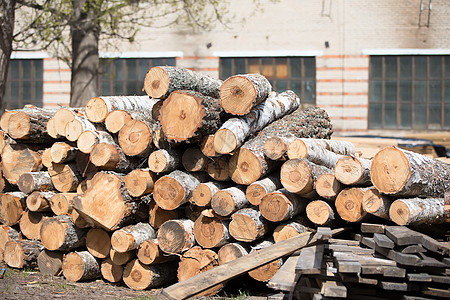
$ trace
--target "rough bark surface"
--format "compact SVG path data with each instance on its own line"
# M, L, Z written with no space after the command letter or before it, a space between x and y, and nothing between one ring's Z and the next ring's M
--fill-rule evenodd
M352 156L344 156L339 158L334 169L334 173L337 180L344 184L349 185L372 185L370 174L370 166L372 161L368 159L360 158Z
M0 11L4 12L0 15L0 29L2 38L2 42L0 44L0 112L4 112L5 107L3 107L7 78L9 67L10 58L12 51L12 44L14 31L15 17L15 13L14 13L16 2L15 0L10 1L2 1L0 4Z
M9 266L15 268L35 268L37 265L37 258L40 253L43 249L42 243L38 241L28 240L12 240L5 243L4 259L5 263Z
M136 249L141 245L144 241L156 238L156 234L154 229L149 223L145 223L141 222L136 224L130 225L115 231L111 237L111 244L114 249L119 252L125 252Z
M311 148L321 147L336 154L341 155L349 155L354 156L356 152L356 148L351 142L345 141L335 140L331 140L324 138L301 138L296 138L289 143L287 150L287 154L290 159L297 158L305 158L308 154Z
M422 223L431 224L436 224L450 222L450 208L447 204L446 206L444 198L410 198L406 199L398 199L393 202L389 210L389 218L398 225L424 224Z
M39 108L31 105L27 105L21 110L16 110L15 113L10 116L8 120L8 130L6 131L13 139L17 139L31 143L47 143L54 139L47 134L47 121L52 118L55 112L54 110Z
M282 189L277 191L270 193L264 196L259 206L259 210L264 218L272 222L279 222L284 221L290 219L299 214L304 212L307 204L309 201L295 194L291 193L285 189Z
M98 262L93 255L86 251L82 251L78 252L72 252L64 256L63 261L62 269L64 277L69 281L74 282L95 279L101 276L100 266Z
M274 174L262 179L257 181L249 185L246 190L246 196L248 200L251 204L256 206L260 204L263 197L267 194L276 191L282 187L279 176Z
M18 187L21 192L28 194L32 193L34 191L49 191L54 189L53 183L49 173L46 171L42 171L40 172L30 172L22 174L19 178L18 183Z
M41 240L45 248L52 251L58 250L61 251L66 251L70 250L75 249L80 246L85 245L85 239L87 231L83 229L76 227L69 215L60 215L50 218L46 219L43 223L40 232Z

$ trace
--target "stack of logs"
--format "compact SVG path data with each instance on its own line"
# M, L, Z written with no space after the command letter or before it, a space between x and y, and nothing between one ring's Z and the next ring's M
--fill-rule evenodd
M22 109L4 112L0 121L2 132L0 140L1 153L0 212L0 254L9 266L18 268L38 266L41 272L54 275L63 274L70 282L102 277L111 282L123 281L131 289L144 289L164 286L176 280L180 281L240 257L319 226L335 227L347 222L365 222L374 218L403 225L447 222L449 208L444 199L444 192L450 189L450 165L393 146L383 149L371 160L359 158L350 142L330 140L333 131L327 112L317 107L301 108L299 97L291 91L275 93L267 79L259 74L234 75L223 82L183 68L161 66L150 68L144 80L144 89L149 96L113 96L92 98L81 108L66 107L55 110L26 106ZM253 279L268 282L283 263L281 259L248 272ZM201 295L213 295L222 288L221 284L205 291Z

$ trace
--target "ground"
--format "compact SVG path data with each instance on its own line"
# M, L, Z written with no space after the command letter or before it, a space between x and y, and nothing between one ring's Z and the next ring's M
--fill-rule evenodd
M73 300L120 299L158 299L157 295L160 289L141 291L131 290L122 283L116 284L110 283L101 279L87 282L79 282L73 283L69 282L62 277L44 275L35 270L18 270L7 267L4 263L0 263L0 269L5 267L6 271L2 279L0 277L0 299L56 299L61 298ZM246 299L259 300L268 298L264 294L275 293L264 286L266 285L253 282L253 286L242 285L242 279L235 281L241 285L238 287L231 285L225 290L220 292L218 296L212 297L202 297L201 300L238 299Z

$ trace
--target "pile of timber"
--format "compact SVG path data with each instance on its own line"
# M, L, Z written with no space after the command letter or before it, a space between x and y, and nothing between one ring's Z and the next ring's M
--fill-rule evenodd
M144 89L149 96L122 96L94 97L82 108L65 107L55 110L26 106L22 109L4 112L0 121L1 170L0 219L0 254L9 266L18 268L37 266L41 272L54 275L61 274L71 281L90 280L101 276L112 283L122 281L133 290L167 286L170 282L183 281L241 257L262 251L292 237L315 232L321 225L340 229L343 225L377 219L381 222L394 222L400 225L446 224L449 208L443 194L449 190L449 165L422 155L394 147L383 148L371 159L358 158L354 144L347 141L330 140L333 130L327 112L317 107L300 107L300 98L291 91L273 92L269 81L258 73L232 76L223 82L183 68L161 67L150 68L144 80ZM268 282L284 263L287 254L247 271L257 281ZM202 291L201 295L214 295L226 284L221 282Z

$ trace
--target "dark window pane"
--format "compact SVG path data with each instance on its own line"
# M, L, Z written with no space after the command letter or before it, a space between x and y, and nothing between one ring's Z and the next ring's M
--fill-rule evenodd
M445 75L444 75L447 80L450 80L450 55L448 56L444 56L445 58L445 67L444 65L445 71Z
M425 56L415 56L414 61L415 72L414 70L415 79L426 79L427 75L427 57Z
M123 80L124 78L124 74L123 61L122 59L118 59L114 61L114 79L117 80Z
M306 78L307 79L315 79L315 72L316 68L315 63L315 58L304 58L304 68L305 70L304 75Z
M174 58L166 58L166 65L171 66L176 66L176 59Z
M137 84L137 82L135 81L127 81L126 84L126 95L136 95L138 91Z
M371 56L370 59L370 78L381 78L382 76L382 56Z
M43 95L43 83L42 81L39 81L35 82L35 93L34 91L35 97L35 105L42 105Z
M162 58L153 58L152 61L152 66L161 66L165 65L165 64Z
M417 103L426 103L427 92L426 91L426 82L424 81L415 81L414 84L414 102Z
M249 58L248 61L248 68L246 72L244 73L261 73L260 65L260 61L259 58Z
M138 79L144 81L146 73L147 73L150 68L149 64L149 60L147 59L139 59L138 64L138 69L139 67L138 74Z
M277 80L275 83L276 87L276 91L279 92L283 92L287 90L288 89L287 84L287 80Z
M450 129L450 104L445 104L444 111L444 128L446 129Z
M388 78L394 79L397 78L397 56L386 56L385 59L385 77Z
M233 59L227 58L221 58L220 61L220 78L223 80L227 79L228 77L232 76L231 66L232 60Z
M380 80L371 80L370 83L370 102L381 102L382 100L382 81Z
M128 59L126 60L127 76L127 80L137 80L138 76L137 75L136 64L136 60L134 59Z
M382 128L382 114L381 107L382 109L382 104L377 104L371 103L369 106L369 128L373 129Z
M123 86L123 82L121 81L114 81L114 88L113 93L116 95L123 95L124 93Z
M396 128L397 126L397 104L395 103L386 103L384 109L385 118L384 123L384 127L387 128Z
M291 81L290 85L290 89L293 91L300 97L301 103L305 102L304 101L301 89L301 82L299 81Z
M386 81L385 82L385 101L396 101L397 97L397 81L395 80L388 80Z
M299 58L290 58L291 76L291 78L301 78L301 59Z
M109 81L102 81L101 85L102 95L105 96L109 96L111 95L110 90L110 85Z
M424 129L426 128L427 114L427 109L425 104L415 104L414 107L414 129Z
M411 104L407 103L408 104L402 103L400 106L400 128L405 129L410 129L411 127Z
M450 79L448 80L446 80L445 83L444 100L446 102L450 102Z
M34 76L35 76L35 80L43 80L43 61L41 60L34 60L35 71Z
M29 81L23 81L22 87L23 99L27 103L29 103L29 99L30 100L32 99L31 92L31 82Z
M303 103L314 104L315 102L315 81L305 81L304 96L304 101L301 102Z
M442 113L442 108L441 104L436 104L434 103L429 105L429 129L441 129Z
M11 80L18 80L20 77L20 66L19 68L20 62L17 60L11 60L10 63L10 71L8 75L8 78Z
M405 101L412 102L412 82L409 80L400 80L399 87L399 95L400 101Z
M243 58L235 58L234 61L234 71L232 75L239 74L244 74L248 72L246 72L246 68L245 59Z
M10 93L11 91L10 98L11 96L10 100L15 101L19 100L20 84L18 81L15 81L11 82L11 88Z
M412 77L412 56L400 56L400 78L403 79L408 79Z
M442 100L442 81L438 80L430 80L429 83L429 97L430 102L441 102Z
M442 77L442 56L430 56L430 78L434 78L439 79Z

